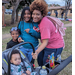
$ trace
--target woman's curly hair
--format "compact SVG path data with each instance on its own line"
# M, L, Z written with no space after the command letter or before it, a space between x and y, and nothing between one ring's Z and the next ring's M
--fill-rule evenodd
M35 0L31 3L30 7L30 11L33 12L35 10L39 10L43 16L43 17L47 15L48 11L48 4L43 0Z

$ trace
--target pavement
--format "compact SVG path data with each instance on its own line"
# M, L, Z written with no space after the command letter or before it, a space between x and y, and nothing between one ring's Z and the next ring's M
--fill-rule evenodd
M6 39L11 38L10 32L9 34L3 34L2 36L2 40Z
M10 32L9 34L3 34L2 36L2 40L9 38L11 38ZM68 27L72 26L72 23L68 23L70 24L65 24L64 27Z
M65 24L64 27L68 27L72 26L72 23L68 23L70 24Z

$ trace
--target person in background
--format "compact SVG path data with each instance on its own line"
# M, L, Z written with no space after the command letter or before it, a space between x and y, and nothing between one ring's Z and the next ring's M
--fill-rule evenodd
M51 12L50 11L46 14L49 16L51 16Z
M58 13L56 9L55 14L58 19Z
M62 17L63 19L64 11L62 11L61 15L61 19Z

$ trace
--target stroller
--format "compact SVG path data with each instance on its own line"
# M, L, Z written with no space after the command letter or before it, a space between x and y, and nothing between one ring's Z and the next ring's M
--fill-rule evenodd
M19 44L14 46L13 47L2 52L2 75L10 75L10 67L11 69L10 62L11 53L16 47L17 51L18 49L21 55L21 57L23 64L23 68L25 68L25 62L27 62L31 67L32 72L31 70L31 72L35 73L32 75L40 75L40 72L41 66L35 68L33 67L34 61L33 57L31 62L32 63L30 63L25 55L20 51L19 47L24 44L30 44L32 46L33 52L34 54L35 52L35 50L33 45L29 42L23 42ZM43 66L46 66L47 74L48 75L56 75L57 74L71 62L72 62L72 55L70 56L66 59L61 61L62 62L55 61L55 65L58 65L53 69L49 67L49 62L48 62Z

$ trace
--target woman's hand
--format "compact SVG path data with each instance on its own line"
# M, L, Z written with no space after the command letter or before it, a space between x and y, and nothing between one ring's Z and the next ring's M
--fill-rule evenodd
M20 36L18 39L19 44L21 41L22 43L22 38Z
M41 44L35 52L36 53L32 53L32 55L33 59L37 59L39 53L46 47L48 43L48 39L44 39L44 41L43 39Z
M38 55L38 54L35 50L35 53L32 52L32 55L33 59L37 59Z
M27 75L31 75L31 72L28 70L26 71Z
M23 31L27 31L25 32L29 33L29 30L31 29L26 29Z

